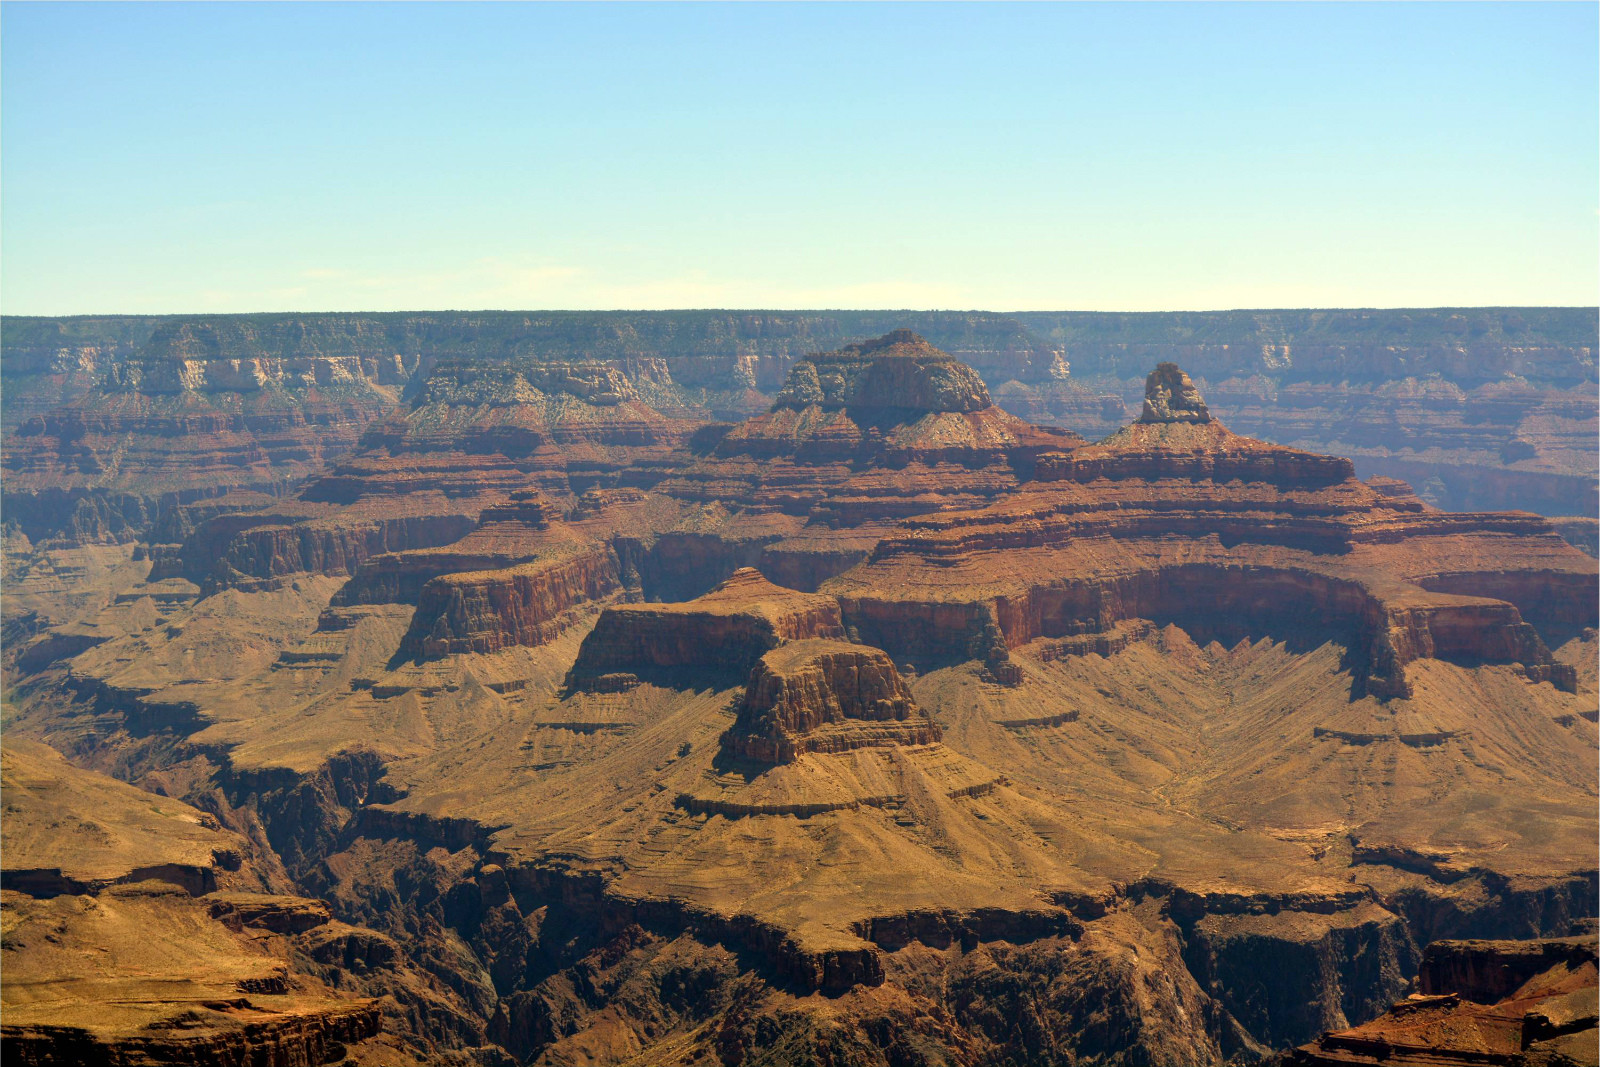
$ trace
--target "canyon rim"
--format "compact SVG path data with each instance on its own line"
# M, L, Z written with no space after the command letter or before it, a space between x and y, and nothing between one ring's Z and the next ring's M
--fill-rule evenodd
M0 3L0 1067L1600 1067L1600 7L1596 2L1182 3Z
M18 1063L887 1063L891 1064L1352 1062L1465 1048L1483 1062L1563 1062L1593 1043L1596 799L1594 482L1576 438L1595 429L1593 311L1217 316L1211 342L1156 340L1176 322L1105 323L1067 316L714 313L8 321L11 420L6 438L5 1045ZM1343 405L1355 459L1240 434L1234 420L1280 429L1303 416L1261 394L1269 371L1321 405ZM1449 510L1437 492L1460 468L1522 510ZM1426 465L1435 500L1360 458L1381 453ZM1441 342L1457 318L1525 331L1514 341ZM1468 432L1536 451L1401 447ZM1377 347L1360 338L1398 322L1414 341ZM1320 342L1233 340L1298 327ZM1062 344L1063 321L1096 340Z

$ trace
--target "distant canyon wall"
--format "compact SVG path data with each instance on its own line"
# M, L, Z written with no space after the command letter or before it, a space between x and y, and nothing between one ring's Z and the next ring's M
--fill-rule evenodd
M981 374L998 405L1033 422L1060 425L1096 440L1135 413L1145 373L1154 362L1177 361L1190 371L1218 416L1240 433L1355 460L1358 473L1406 479L1429 502L1448 509L1526 509L1549 515L1593 516L1597 510L1597 313L1594 307L1157 313L837 311L512 312L0 318L5 511L31 539L124 540L140 536L174 507L234 490L279 492L337 459L392 411L447 392L455 403L504 404L522 387L552 397L606 390L674 419L733 422L767 409L795 361L900 327L913 329Z

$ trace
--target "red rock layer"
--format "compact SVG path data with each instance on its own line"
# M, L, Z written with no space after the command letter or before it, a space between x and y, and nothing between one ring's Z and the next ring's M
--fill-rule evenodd
M1516 941L1443 941L1430 944L1424 954L1420 979L1421 991L1393 1006L1385 1015L1359 1026L1325 1033L1320 1039L1291 1051L1284 1062L1305 1067L1347 1067L1381 1063L1400 1067L1454 1063L1493 1065L1548 1064L1591 1064L1597 1062L1596 967L1593 937Z
M8 1062L25 1067L49 1067L61 1064L117 1063L176 1064L258 1064L267 1067L295 1067L332 1062L344 1055L344 1045L376 1036L381 1030L382 1012L376 1001L335 1009L287 1012L254 1006L245 996L234 1002L203 1005L214 1021L188 1024L199 1033L171 1032L132 1037L102 1039L79 1028L36 1025L0 1025Z
M1240 438L1217 423L1161 410L1187 381L1174 369L1151 376L1156 396L1139 421L1102 443L1038 461L1039 482L986 509L912 518L878 544L871 561L826 584L863 638L918 662L968 656L990 617L996 621L1009 648L1041 638L1105 631L1131 618L1181 619L1228 627L1313 625L1334 631L1357 652L1366 686L1380 695L1406 694L1405 664L1423 656L1523 664L1533 676L1570 688L1574 681L1519 610L1525 606L1536 623L1562 633L1594 622L1595 563L1560 540L1543 520L1528 514L1445 514L1392 487L1356 483L1346 463ZM1204 409L1196 392L1183 410Z
M360 505L345 509L290 499L261 510L222 514L202 522L175 553L175 561L164 560L162 573L176 572L203 584L208 589L246 587L297 573L350 575L369 557L380 553L451 543L475 528L474 513L461 511L460 505L432 495L380 506Z
M662 472L657 490L687 501L720 501L730 506L803 515L830 526L848 526L992 500L1026 478L1039 454L1081 443L1075 434L1033 426L993 406L984 383L973 370L906 330L836 352L814 356L796 364L771 410L726 432L703 460L684 468Z
M469 652L490 653L512 646L546 644L573 622L569 614L576 607L602 599L622 589L617 557L601 543L547 549L537 560L507 569L449 574L431 580L423 587L414 618L400 648L402 656L428 658Z
M766 653L750 673L735 726L724 735L722 745L729 754L771 763L792 762L801 752L834 752L893 744L925 744L941 740L939 728L919 710L887 655L879 649L833 640L804 640L788 643Z
M623 671L641 676L688 671L744 677L767 651L789 641L817 638L843 639L838 603L831 597L779 588L749 568L740 570L707 595L685 603L617 605L604 609L593 631L585 638L570 676L573 683Z
M576 493L595 485L614 484L622 472L666 456L689 439L701 421L659 411L646 398L671 406L680 405L655 379L667 372L643 360L629 370L607 362L536 363L451 359L434 366L411 408L378 424L364 437L362 452L306 488L304 498L347 503L371 495L399 495L427 488L455 497L536 486L557 493Z
M149 502L143 514L128 501L106 511L103 531L79 528L75 533L123 537L143 532L167 507L237 488L279 491L311 474L354 446L365 427L391 407L408 374L406 367L353 356L215 359L187 348L180 337L153 340L138 358L112 364L99 387L57 408L25 419L5 441L4 470L8 508L42 534L73 524L63 508L76 507L72 493L114 500L127 495Z

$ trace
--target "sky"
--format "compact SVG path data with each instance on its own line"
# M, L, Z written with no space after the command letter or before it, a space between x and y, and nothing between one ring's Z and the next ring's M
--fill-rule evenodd
M1600 281L1600 6L1593 3L1045 4L75 4L6 2L0 6L0 311L39 314L518 308L853 307L1112 310L1594 304Z

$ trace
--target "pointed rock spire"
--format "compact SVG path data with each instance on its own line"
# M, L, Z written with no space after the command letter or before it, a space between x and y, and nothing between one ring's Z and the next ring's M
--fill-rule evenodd
M1188 376L1174 363L1162 362L1147 377L1143 410L1139 420L1142 423L1209 423L1211 419L1206 403Z

